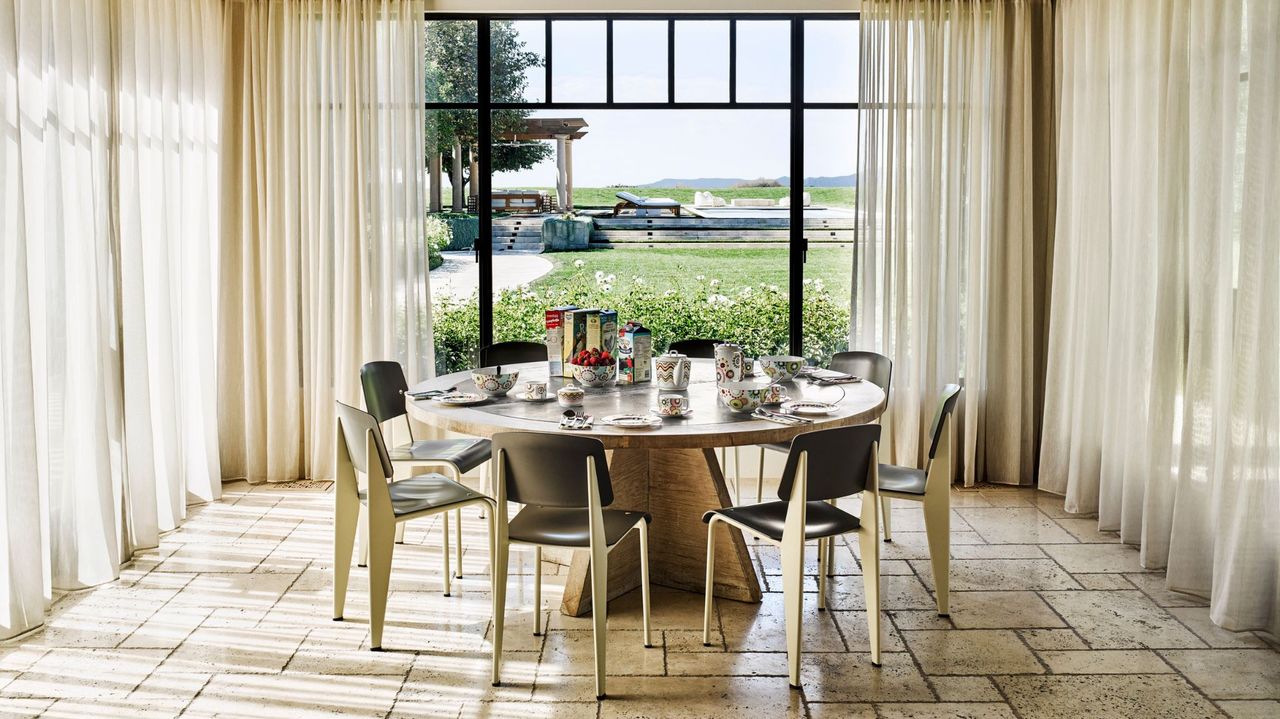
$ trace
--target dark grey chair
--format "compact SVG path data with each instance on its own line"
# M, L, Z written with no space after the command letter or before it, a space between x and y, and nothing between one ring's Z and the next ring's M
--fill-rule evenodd
M884 464L879 466L882 503L886 504L890 498L923 503L925 525L935 586L938 615L949 616L949 578L950 490L954 469L954 427L953 416L962 389L956 384L948 384L943 389L931 428L931 437L926 468L920 469Z
M718 521L757 535L781 548L789 677L791 686L799 688L802 625L804 549L806 540L819 540L818 609L825 609L829 539L853 532L859 533L872 664L880 666L880 627L879 548L877 523L878 425L861 425L814 431L793 438L778 492L779 501L717 509L707 512L702 519L708 523L708 540L703 642L709 644L714 584L715 526ZM861 519L834 506L836 499L862 493Z
M519 341L497 343L480 348L478 352L478 367L489 367L502 365L544 361L548 361L548 353L547 346L542 343Z
M362 542L368 553L370 604L370 641L372 650L380 651L393 553L395 529L410 520L448 512L473 504L493 504L491 499L439 474L427 474L389 482L393 474L393 464L374 416L338 401L337 406L337 476L335 486L335 515L333 619L343 620L353 547L357 533L362 534ZM448 530L443 533L443 580L445 595L450 594ZM356 473L364 475L366 480L362 488ZM358 528L362 514L365 518L363 531ZM494 532L491 508L490 537Z
M390 448L389 457L394 464L410 467L446 467L450 469L455 480L461 482L462 475L485 464L490 459L491 443L488 439L464 438L432 440L415 440L407 414L405 393L409 390L401 365L394 361L375 361L364 364L361 369L361 380L366 406L379 425L403 416L409 433L410 443ZM456 513L457 577L462 577L462 519L460 510ZM397 526L396 542L403 542L404 524ZM448 516L442 519L444 532L448 533ZM362 543L361 558L363 567L366 549ZM481 477L481 491L484 492L485 476Z
M493 439L497 515L493 590L495 598L492 684L499 686L509 546L512 542L535 546L535 634L541 634L541 546L551 546L590 549L591 594L595 657L595 682L597 699L606 696L606 638L608 554L632 529L639 528L644 646L651 647L648 565L648 512L607 509L614 499L603 444L595 438L523 432L499 433ZM508 522L507 502L526 505Z
M672 342L668 350L678 352L691 358L714 359L714 349L716 345L723 344L724 340L708 339L686 339Z

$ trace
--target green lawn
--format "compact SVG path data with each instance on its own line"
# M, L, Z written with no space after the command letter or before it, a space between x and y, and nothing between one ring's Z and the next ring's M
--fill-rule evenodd
M688 204L692 204L696 190L692 188L587 187L574 187L574 203L576 208L595 208L612 207L617 201L616 192L628 191L641 196L666 197ZM854 187L813 187L804 189L810 193L813 204L823 206L854 207ZM735 198L760 198L779 199L789 194L789 189L782 187L767 188L730 188L710 189L712 193L729 201ZM446 186L444 190L444 202L447 207L451 201L450 189ZM526 188L517 189L543 189L554 195L554 187Z
M706 281L720 280L721 294L731 295L744 286L764 284L786 288L788 284L788 250L783 248L740 249L644 248L617 247L579 252L547 253L542 256L555 264L555 269L534 283L535 288L562 286L575 273L584 272L593 277L597 271L616 276L615 290L625 291L635 284L633 277L639 277L648 286L658 291L673 289L680 291L702 275ZM849 297L852 268L852 249L847 247L812 247L809 252L805 278L823 281L828 290L838 297ZM581 269L574 264L578 259L585 263Z

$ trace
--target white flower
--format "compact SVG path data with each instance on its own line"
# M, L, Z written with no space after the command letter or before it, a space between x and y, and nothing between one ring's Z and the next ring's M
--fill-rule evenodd
M814 280L814 288L819 291L823 290L824 284L821 279Z
M674 289L668 289L664 292L663 296L665 297L669 297L675 294L675 293Z
M777 285L770 284L768 287L771 291L776 292L780 289Z
M803 280L803 284L805 285L809 285L813 283L813 279L811 278L807 278Z
M718 279L712 279L709 284L713 287L717 286L722 282Z
M705 279L705 275L700 274L695 277L696 281L701 281Z
M603 291L606 292L610 292L612 288L611 285L606 283L602 287Z
M610 274L605 278L607 282L611 283L615 281L616 281L616 275L612 274Z
M634 283L637 285L643 285L646 283L644 279L638 276L634 278Z
M596 271L594 275L597 281L602 280L605 276L603 272L604 271Z
M574 266L578 268L584 267L586 263L585 262L585 261L580 259L574 261Z

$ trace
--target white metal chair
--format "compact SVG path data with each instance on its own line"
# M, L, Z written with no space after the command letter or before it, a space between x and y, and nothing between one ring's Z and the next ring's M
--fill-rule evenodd
M490 560L494 559L493 500L439 474L422 475L391 482L393 468L375 417L356 408L337 402L337 480L335 484L334 595L333 617L336 622L343 619L352 556L361 509L367 510L365 546L369 549L370 643L373 650L380 651L396 529L406 521L449 512L473 504L490 505ZM444 551L444 584L448 586L449 568L448 533L446 525ZM364 488L360 484L357 473L365 475Z
M496 476L496 554L494 566L494 628L492 685L499 686L509 545L515 543L535 545L535 635L541 633L541 546L553 546L590 549L591 594L595 664L595 686L598 700L606 696L606 642L608 554L633 529L639 529L642 602L643 640L646 648L651 647L648 563L648 525L652 517L646 512L606 509L614 499L603 444L594 438L518 432L496 434L493 439ZM508 522L507 501L526 505Z
M890 498L923 503L926 533L935 585L938 615L949 616L949 573L950 493L954 464L954 412L961 389L957 384L948 384L943 390L938 409L931 427L931 442L925 470L885 464L880 465L880 494L886 506Z
M708 524L708 533L703 642L709 644L714 585L715 527L719 521L763 538L781 548L789 678L792 687L799 688L801 663L804 549L806 540L819 540L818 607L825 610L828 561L831 553L827 539L853 532L859 534L872 664L881 665L879 542L877 523L878 425L863 425L822 430L799 435L793 439L778 493L779 501L718 509L707 512L703 518ZM836 499L862 493L861 520L834 506Z

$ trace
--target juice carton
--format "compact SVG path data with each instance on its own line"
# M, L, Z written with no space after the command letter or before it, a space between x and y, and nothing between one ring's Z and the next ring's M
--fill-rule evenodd
M548 309L545 314L546 342L550 376L561 376L564 371L564 364L566 360L564 353L565 349L564 337L565 331L565 314L577 308L572 306Z
M617 350L618 368L616 383L621 384L632 384L651 380L652 339L650 330L642 326L637 322L627 322L619 331Z

